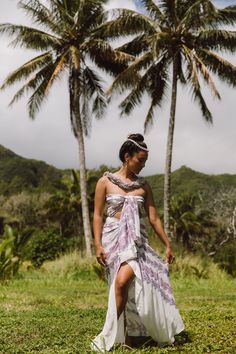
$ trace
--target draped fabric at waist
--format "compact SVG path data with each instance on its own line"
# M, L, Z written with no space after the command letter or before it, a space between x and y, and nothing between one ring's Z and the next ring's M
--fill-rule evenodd
M105 220L105 222L103 228L103 235L104 235L108 232L115 229L118 229L120 224L120 218L113 216L107 216ZM142 229L144 230L145 223L145 219L144 217L140 217L139 219L140 225L140 231L142 234Z
M146 237L144 230L145 230L144 223L144 219L139 216L138 198L134 196L130 196L123 198L123 206L121 211L121 215L120 219L113 216L108 216L105 223L103 228L102 243L106 253L107 257L107 261L108 265L115 260L117 260L117 256L120 264L126 261L137 258L138 254L138 248L146 241Z
M118 194L107 194L106 199L107 204L106 207L106 212L107 216L111 217L115 216L116 213L121 211L124 207L126 203L126 201L131 201L131 198L136 204L137 202L138 210L139 214L143 216L145 214L143 209L143 205L144 199L142 196L126 196Z

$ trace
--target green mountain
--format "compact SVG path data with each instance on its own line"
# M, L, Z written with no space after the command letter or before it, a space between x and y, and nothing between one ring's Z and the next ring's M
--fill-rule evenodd
M54 167L49 165L44 162L31 159L24 158L20 156L0 145L0 194L5 195L10 195L18 193L24 190L35 192L45 191L46 192L52 192L61 187L61 180L63 173L62 171Z
M171 185L172 195L179 195L185 192L185 193L200 194L208 199L212 197L216 193L221 190L228 190L233 187L236 188L236 174L228 174L210 175L203 173L195 171L185 166L183 166L178 169L172 172ZM160 174L146 177L153 189L154 196L157 206L163 206L163 196L164 174Z
M20 156L0 145L0 194L5 195L10 195L18 193L24 190L35 192L53 192L58 189L63 188L61 182L62 178L65 174L69 175L71 170L61 170L49 165L42 161L24 158ZM172 173L172 195L178 195L186 192L204 195L209 198L220 190L228 190L233 187L236 188L236 175L231 174L211 175L206 174L195 171L185 166L183 166ZM162 207L163 203L163 196L164 174L159 174L146 177L153 189L154 196L157 207ZM97 171L98 179L102 171Z

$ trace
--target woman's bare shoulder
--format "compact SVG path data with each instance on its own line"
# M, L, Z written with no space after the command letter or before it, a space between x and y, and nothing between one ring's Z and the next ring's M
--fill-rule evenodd
M97 187L101 187L102 188L103 187L104 189L107 185L108 178L105 176L101 176L103 177L100 177L97 183Z
M99 182L103 184L107 183L108 179L108 177L103 175L103 176L100 177L98 181Z

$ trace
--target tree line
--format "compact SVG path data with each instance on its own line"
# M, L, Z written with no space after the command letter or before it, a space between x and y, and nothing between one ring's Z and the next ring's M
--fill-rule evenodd
M105 10L106 0L47 0L46 3L39 0L21 0L18 5L33 20L34 27L6 23L0 25L0 33L8 35L12 40L11 44L39 52L36 56L10 74L0 88L4 89L20 81L25 82L11 100L10 105L14 104L25 94L31 93L28 102L29 117L34 119L55 81L59 79L64 72L67 76L68 84L71 128L78 142L80 175L81 208L83 217L83 227L88 257L92 254L92 240L89 216L84 138L88 134L92 115L98 118L102 117L110 96L122 92L126 92L126 96L120 105L121 114L129 115L134 107L141 104L143 95L146 91L150 98L150 105L144 121L145 132L154 121L156 114L156 108L161 107L164 98L169 91L171 95L169 127L168 131L164 188L164 225L166 233L171 237L170 222L171 175L171 169L178 84L189 87L194 99L199 106L203 117L208 123L212 123L213 117L202 94L201 79L208 86L214 97L221 99L214 80L214 76L234 87L236 83L236 67L222 56L222 52L233 53L236 48L236 33L226 28L236 23L236 6L229 6L219 10L211 0L165 0L161 1L139 0L143 8L141 12L125 9ZM108 89L103 87L99 70L109 73L115 78ZM130 38L123 44L115 48L111 41L122 38Z
M78 171L72 170L70 174L65 170L61 183L61 188L51 193L42 191L33 193L27 190L8 196L0 196L0 279L14 276L18 271L23 261L30 266L38 268L47 260L52 260L75 249L79 251L82 258L85 254L86 248L83 232L81 193L79 181L80 175ZM236 187L227 185L215 192L210 182L200 193L175 190L170 202L170 229L174 238L173 246L177 254L182 256L186 253L201 255L204 259L211 258L230 274L236 276L236 260L235 253L236 231L235 223L236 219L235 205L236 199ZM98 180L109 167L102 166L97 170L88 170L86 177L88 188L88 202L90 219L93 215L93 203L95 186ZM159 249L159 242L149 224L148 230L149 240L153 247ZM154 197L159 199L159 194L154 189ZM159 209L161 219L163 219L163 208ZM187 184L186 178L182 182L183 186Z

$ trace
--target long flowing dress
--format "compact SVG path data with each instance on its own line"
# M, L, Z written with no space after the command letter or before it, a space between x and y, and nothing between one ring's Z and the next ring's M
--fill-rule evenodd
M109 351L115 343L125 343L125 335L132 336L151 337L157 342L160 347L173 343L175 340L174 336L184 330L184 324L176 304L172 291L169 278L169 266L167 262L150 247L145 229L144 216L145 218L144 199L142 196L115 194L106 194L106 212L107 216L103 227L102 238L102 245L106 253L106 267L109 289L108 307L104 326L100 334L92 341L91 346L92 350L102 352ZM135 276L129 288L128 297L125 309L118 320L115 296L115 283L116 275L120 267L123 262L127 262L132 268ZM126 184L119 179L113 174L109 172L104 172L110 181L114 183L127 192L140 187L145 183L144 179L140 177L134 182ZM113 216L119 211L121 211L120 219Z

